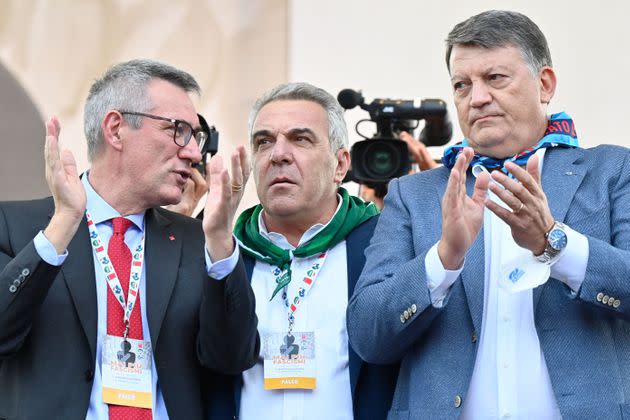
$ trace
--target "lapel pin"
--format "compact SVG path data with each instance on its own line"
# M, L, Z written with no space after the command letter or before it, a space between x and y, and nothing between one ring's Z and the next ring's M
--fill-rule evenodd
M173 234L169 234L169 239L170 241L174 241L175 240L175 236Z
M569 176L573 175L573 172L569 171L564 173L566 174L564 175L569 175Z

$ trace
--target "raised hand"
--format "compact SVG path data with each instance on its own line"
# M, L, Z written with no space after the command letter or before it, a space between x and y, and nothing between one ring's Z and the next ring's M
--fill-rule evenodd
M418 168L422 171L432 169L439 165L434 161L425 145L421 142L414 139L412 135L405 131L401 131L399 137L399 138L407 143L409 154L413 157L414 161L418 164Z
M50 223L43 233L49 239L59 253L64 251L75 233L86 209L86 194L78 174L76 162L71 152L67 150L60 152L59 145L60 123L56 117L52 117L46 124L45 159L46 168L45 170L47 183L54 199L55 211Z
M472 197L467 196L466 185L466 171L474 154L472 148L464 148L451 171L445 193L442 202L442 235L438 247L438 254L445 269L453 270L461 267L467 252L472 245L482 226L487 191L490 178L489 173L483 172L477 179Z
M223 165L222 158L218 155L213 156L207 167L207 177L209 186L204 213L203 228L206 238L206 244L208 248L208 252L213 262L229 257L234 249L234 243L232 237L232 230L235 213L242 198L244 187L249 177L250 171L250 165L248 156L244 146L238 146L236 150L231 157L231 176Z
M491 178L499 184L491 183L490 188L510 209L505 208L494 202L488 200L485 206L510 226L512 235L516 244L531 251L536 255L542 254L545 248L545 233L549 231L553 225L554 219L551 213L546 196L542 188L539 172L539 157L535 155L529 159L525 170L512 162L506 163L505 167L517 180L512 179L500 171L494 171Z
M191 177L187 181L180 202L176 204L165 206L168 210L188 216L192 216L200 200L208 191L208 185L201 173L197 170L193 168Z

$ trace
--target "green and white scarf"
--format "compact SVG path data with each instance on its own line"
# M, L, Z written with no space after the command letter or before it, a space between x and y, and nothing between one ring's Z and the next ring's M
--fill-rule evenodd
M367 203L358 197L352 196L341 186L338 191L342 200L340 207L328 224L310 240L293 250L282 249L260 234L259 216L264 207L259 204L244 211L239 217L235 225L234 233L243 252L257 260L276 266L287 274L277 278L277 285L272 295L271 299L291 281L291 262L293 257L306 258L327 251L343 240L351 232L358 226L380 212L373 203Z

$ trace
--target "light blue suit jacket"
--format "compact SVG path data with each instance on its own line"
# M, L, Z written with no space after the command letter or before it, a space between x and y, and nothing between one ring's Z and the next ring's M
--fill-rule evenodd
M427 251L439 240L441 233L441 201L450 172L444 167L391 181L381 217L366 254L367 262L348 307L348 332L353 349L367 362L390 363L401 360L399 378L389 419L455 419L461 412L460 400L465 398L474 367L483 309L484 257L484 235L482 230L467 255L463 271L449 292L442 309L431 306L424 263ZM535 323L560 411L565 419L592 418L622 419L630 417L630 150L614 146L601 146L591 149L548 149L543 167L542 182L554 218L588 237L589 255L584 282L577 295L560 281L552 279L534 290ZM599 292L621 302L617 309L596 299ZM407 322L401 322L400 315L415 303L417 310ZM472 193L474 178L469 173L467 181L468 194Z

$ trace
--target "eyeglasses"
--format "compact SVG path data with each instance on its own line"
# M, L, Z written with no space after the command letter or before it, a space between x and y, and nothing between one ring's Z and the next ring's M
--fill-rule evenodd
M163 117L145 113L119 110L120 114L125 115L133 115L145 117L158 120L170 122L174 126L170 128L173 132L173 139L174 143L183 148L188 144L193 137L193 135L200 151L202 150L205 143L208 138L208 133L200 129L195 130L187 121Z

